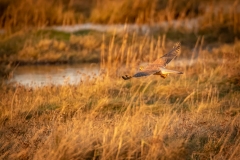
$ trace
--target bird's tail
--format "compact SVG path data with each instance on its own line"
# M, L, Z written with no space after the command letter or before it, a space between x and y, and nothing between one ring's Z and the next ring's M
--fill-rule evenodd
M161 73L164 74L174 73L177 74L183 74L183 72L172 70L171 70L164 68L160 67Z
M131 79L133 77L131 76L126 75L121 77L125 80Z

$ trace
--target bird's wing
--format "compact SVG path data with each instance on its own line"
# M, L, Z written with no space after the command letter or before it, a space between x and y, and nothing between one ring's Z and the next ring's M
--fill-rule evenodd
M145 71L137 72L137 73L132 76L134 77L140 77L147 76L151 75L160 71L161 70L143 70Z
M173 59L179 54L180 54L181 50L181 43L180 42L176 43L173 47L173 49L171 49L168 53L164 55L160 58L154 61L153 63L149 64L149 68L148 67L145 69L148 69L156 66L159 67L164 67Z
M160 70L162 74L168 74L172 73L179 74L183 74L183 72L172 70L167 69L162 67L160 67Z

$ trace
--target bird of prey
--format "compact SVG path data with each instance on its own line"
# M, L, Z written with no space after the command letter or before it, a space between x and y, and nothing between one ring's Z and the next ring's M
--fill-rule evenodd
M140 68L140 72L138 72L132 76L130 76L126 75L121 77L125 80L126 80L130 79L134 77L140 77L152 75L159 75L163 78L166 78L168 74L172 73L179 74L183 74L183 72L172 70L167 69L165 68L169 62L173 59L179 54L180 54L181 50L181 43L179 42L177 42L169 52L158 59L156 59L153 63L147 64L149 65L144 68Z

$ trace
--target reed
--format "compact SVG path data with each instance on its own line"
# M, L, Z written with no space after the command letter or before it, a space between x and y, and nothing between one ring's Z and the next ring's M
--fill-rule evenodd
M47 26L60 25L71 25L88 22L92 23L115 24L152 24L157 24L163 22L167 22L173 25L173 20L186 20L194 18L197 19L201 19L198 28L201 32L208 33L212 33L210 30L217 32L221 32L221 28L226 30L234 35L239 35L239 20L238 1L232 0L227 2L225 1L217 1L213 0L209 1L183 0L178 1L156 0L152 1L148 0L124 0L120 2L119 1L101 0L93 0L87 1L81 0L77 1L63 0L58 1L54 0L44 0L36 2L32 0L11 0L13 1L2 0L0 3L2 8L0 14L0 26L5 29L6 33L10 34L20 30L25 30L31 28L42 28Z
M106 72L94 79L87 79L76 85L50 86L31 88L25 87L18 84L12 85L1 84L0 101L0 159L105 159L214 159L238 159L240 151L239 120L240 116L239 103L239 59L238 54L240 46L238 42L232 45L224 45L209 52L197 44L195 49L198 53L198 58L192 58L192 63L177 58L169 67L178 68L185 73L181 76L170 76L166 79L155 76L127 81L122 80L116 73L116 67L128 62L127 70L119 70L119 75L134 72L137 68L132 67L132 63L137 63L138 55L134 55L135 51L148 60L154 59L156 47L163 43L160 37L156 43L150 38L145 37L141 40L131 40L129 45L125 34L122 45L118 47L114 41L118 37L113 37L109 44L102 44L102 67ZM172 43L164 41L166 50L170 49ZM149 52L143 51L147 42Z
M85 2L79 1L38 1L34 4L32 0L21 0L16 3L12 1L0 1L6 6L5 10L1 10L1 26L6 28L9 34L2 36L0 42L0 59L3 63L3 75L11 69L7 62L29 62L33 63L42 62L99 62L102 71L99 77L92 78L87 77L77 85L69 85L66 78L66 84L61 86L50 85L42 87L31 88L17 84L7 84L1 81L0 90L0 159L162 159L238 159L240 151L240 111L239 107L240 87L240 60L239 56L240 44L236 39L231 44L219 43L214 47L210 41L216 43L225 37L217 38L222 32L222 28L237 35L238 31L238 3L231 4L232 10L212 12L197 13L202 16L200 32L187 39L183 39L194 33L175 31L170 33L170 29L166 32L145 35L127 32L119 33L103 33L88 31L83 31L70 34L54 31L34 30L38 27L53 25L66 25L89 21L99 23L153 23L165 20L169 21L177 19L194 17L194 11L188 9L193 7L195 1L181 1L177 2L160 0L150 2L146 0L129 1L125 0L120 2L103 0ZM131 75L137 71L142 62L150 62L167 52L178 40L183 41L182 52L168 67L183 71L183 75L172 75L164 79L154 76L125 81L120 77L126 74ZM101 3L105 3L109 7L105 8ZM126 17L129 8L132 12ZM214 9L215 1L211 1ZM212 32L213 27L217 32ZM31 30L29 26L36 28ZM175 33L180 33L176 37Z

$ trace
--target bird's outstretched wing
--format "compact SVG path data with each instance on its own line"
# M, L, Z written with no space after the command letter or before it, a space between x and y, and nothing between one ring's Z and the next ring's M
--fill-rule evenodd
M160 71L158 70L145 70L143 71L135 73L133 76L129 76L127 75L121 77L125 80L131 79L133 77L140 77L152 75Z
M152 69L158 67L166 67L167 64L179 54L180 54L181 50L181 44L179 41L178 44L177 42L169 52L153 62L154 63L150 63L145 69Z

